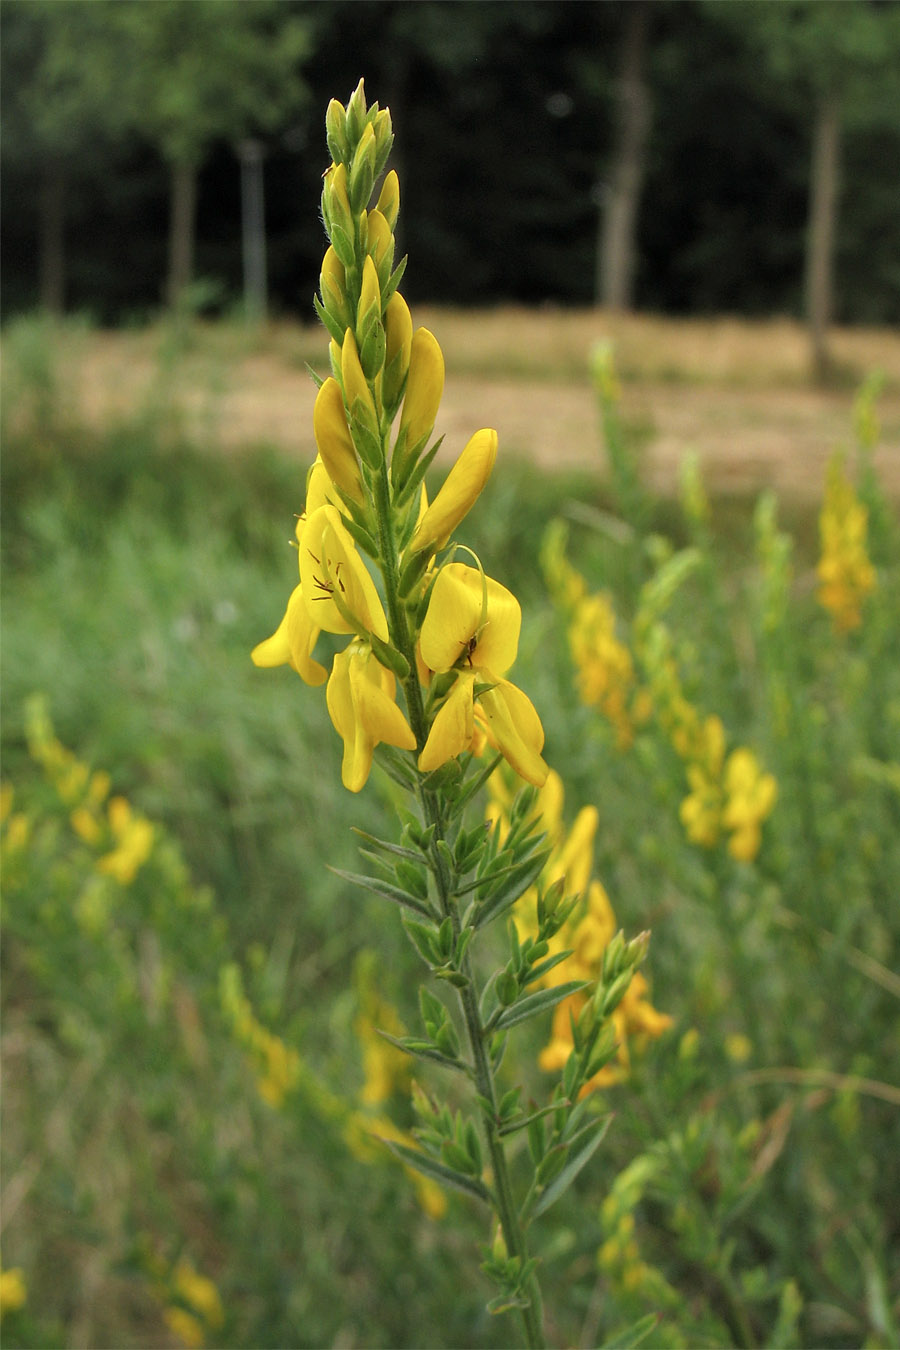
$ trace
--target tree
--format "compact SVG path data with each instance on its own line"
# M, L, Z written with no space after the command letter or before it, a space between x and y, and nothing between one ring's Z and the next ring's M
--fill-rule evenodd
M794 104L811 127L805 284L805 310L811 341L814 372L819 379L827 376L832 365L827 341L834 310L836 241L838 232L842 136L860 128L889 124L900 130L900 5L864 0L783 0L777 4L741 4L712 0L708 9L721 21L739 29L782 83L783 96Z
M110 49L129 53L122 84L126 117L159 151L171 171L167 300L172 307L192 278L198 171L214 142L225 139L234 142L247 135L274 129L304 100L305 92L298 65L308 50L307 26L296 13L276 0L237 4L230 0L156 0L151 4L93 0L94 7L105 9Z
M7 0L3 8L2 79L3 109L2 124L4 161L37 170L39 293L42 307L52 313L61 314L65 301L65 208L67 184L74 175L86 172L92 159L100 153L107 155L122 130L112 64L105 59L102 44L98 44L97 12L92 4L49 4L36 0Z
M650 16L650 0L631 0L624 12L622 48L617 95L617 138L609 184L605 194L598 251L597 300L611 310L630 310L632 306L636 252L635 235L639 202L646 169L646 147L651 121L651 103L646 76L646 53Z

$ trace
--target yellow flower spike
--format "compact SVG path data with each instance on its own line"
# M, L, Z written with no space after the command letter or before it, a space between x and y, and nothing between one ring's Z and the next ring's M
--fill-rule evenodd
M360 298L357 313L358 330L362 332L372 321L371 314L376 319L381 317L381 293L375 264L371 256L367 254L364 262Z
M311 617L320 628L333 633L373 633L384 641L388 641L388 627L382 606L373 580L359 555L352 538L342 523L339 511L332 505L319 506L308 518L300 540L299 559L302 595Z
M399 430L391 468L392 480L399 484L403 482L412 468L415 458L431 434L443 392L445 372L443 355L436 338L428 329L420 328L414 332L411 343L409 371Z
M527 781L539 787L546 781L550 769L540 755L544 742L544 732L538 713L526 694L510 682L501 678L492 689L480 695L477 710L482 716L488 738L496 747L515 771Z
M256 646L251 653L252 662L259 668L271 668L286 664L290 665L307 684L313 686L321 685L327 679L327 670L312 658L311 654L321 630L320 626L314 622L303 599L302 585L297 585L291 594L284 617L273 635Z
M364 498L356 451L347 422L342 393L336 380L330 377L320 386L314 405L313 418L314 435L321 460L331 480L345 493L359 503L363 503Z
M419 757L418 766L422 772L430 772L467 750L471 745L475 729L474 714L474 687L476 676L474 671L462 671L435 717L425 745Z
M392 231L395 229L400 207L400 197L399 180L396 171L392 169L386 176L382 185L375 209L383 215Z
M377 430L378 419L371 390L363 372L355 339L352 330L347 328L341 352L341 370L344 398L348 410L351 416L372 431Z
M418 524L410 545L411 553L428 549L435 551L445 546L454 530L468 512L481 493L490 475L496 458L498 441L497 432L491 429L482 429L474 434L457 460L428 510Z
M556 861L549 880L554 881L561 877L566 877L566 894L573 895L583 893L587 887L593 865L593 842L599 822L599 813L595 806L586 806L581 809Z
M509 590L491 578L482 576L478 569L459 563L451 563L442 569L435 582L420 636L421 655L428 668L436 672L449 671L464 655L471 667L486 667L500 674L505 673L515 661L521 624L521 610L518 602ZM485 595L487 600L486 614L484 610Z
M382 742L402 749L415 750L415 737L406 719L394 700L395 681L393 675L379 664L366 644L354 640L344 651L336 655L326 692L327 705L333 724L344 742L342 781L347 790L358 793L365 784L369 775L375 746Z

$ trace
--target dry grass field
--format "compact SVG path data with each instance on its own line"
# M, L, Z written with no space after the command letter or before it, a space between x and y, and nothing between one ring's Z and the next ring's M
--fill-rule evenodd
M519 309L509 307L475 312L418 307L413 317L436 332L446 356L447 386L438 429L447 434L447 449L456 454L471 431L486 424L498 428L502 449L544 466L604 468L587 362L594 342L612 339L622 380L624 415L641 431L646 476L656 491L671 492L683 453L696 450L713 491L746 492L770 486L799 499L819 495L826 461L836 447L850 442L854 391L868 372L882 370L886 382L880 404L883 433L877 464L888 492L900 498L900 334L886 330L836 329L831 340L837 378L827 389L810 382L808 341L803 326L787 319L753 322L727 318L679 320L647 316L613 316L597 310ZM65 383L79 414L98 421L170 398L199 438L228 449L266 442L297 451L300 463L307 463L311 452L311 409L315 391L304 364L327 370L326 346L321 328L276 323L254 332L225 324L195 326L180 342L162 328L120 333L82 332L67 340Z

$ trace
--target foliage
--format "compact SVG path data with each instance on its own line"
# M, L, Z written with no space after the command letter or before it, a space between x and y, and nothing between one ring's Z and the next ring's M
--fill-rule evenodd
M401 1143L416 1122L400 1062L377 1058L374 1027L401 1039L417 1028L419 957L384 919L384 900L349 890L323 863L358 871L351 822L382 838L394 813L393 783L375 768L377 794L351 798L337 786L341 747L315 698L298 699L294 672L272 672L265 698L245 651L278 616L288 547L274 521L297 486L297 463L264 453L220 456L188 444L171 379L161 377L150 406L92 431L69 400L61 334L43 323L6 339L3 647L4 851L26 844L4 868L4 1341L9 1346L178 1344L165 1310L215 1318L214 1281L226 1324L203 1326L210 1344L506 1345L509 1328L481 1312L486 1290L470 1248L490 1235L465 1196L444 1192L451 1221L433 1218L437 1201L358 1129L360 1114ZM653 1005L674 1019L673 1031L631 1055L629 1078L594 1095L616 1117L591 1163L540 1221L549 1237L541 1274L559 1310L548 1331L556 1344L615 1344L637 1322L651 1345L894 1345L897 1329L896 875L898 827L897 522L870 465L878 434L874 381L859 400L856 450L844 460L878 584L860 598L860 626L839 633L818 598L819 535L782 503L705 501L699 474L688 475L682 504L647 502L649 534L628 533L618 500L581 482L576 523L571 483L504 465L470 516L472 546L490 560L535 548L554 515L569 519L566 558L592 596L614 659L597 705L582 704L564 611L544 595L534 557L516 569L527 612L516 671L543 711L549 759L567 769L560 837L569 838L583 809L597 806L594 861L617 919L630 931L653 926ZM753 859L734 858L727 827L712 847L690 840L679 810L691 790L686 765L646 690L655 640L635 648L635 618L650 607L668 636L682 697L703 721L719 717L729 750L747 747L778 786ZM94 814L108 832L110 795L153 826L153 850L128 884L96 869L112 839L83 840L49 770L27 750L25 701L45 690L59 739L92 774L110 772L109 796ZM547 1013L509 1058L535 1098L546 1093ZM623 649L631 662L629 742L613 719ZM605 409L625 474L637 443L617 408ZM280 1108L259 1095L273 1067L286 1089ZM100 882L107 909L84 900ZM604 528L584 526L588 506Z

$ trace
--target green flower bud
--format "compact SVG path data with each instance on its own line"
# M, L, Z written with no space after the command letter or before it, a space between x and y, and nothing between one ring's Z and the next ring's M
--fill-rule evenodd
M349 189L351 203L357 212L366 206L371 195L375 177L375 160L376 156L375 137L371 125L366 125L353 157L349 179Z
M349 151L346 128L346 115L344 107L338 100L333 98L330 102L326 111L326 138L329 151L335 163L339 163L348 157Z

